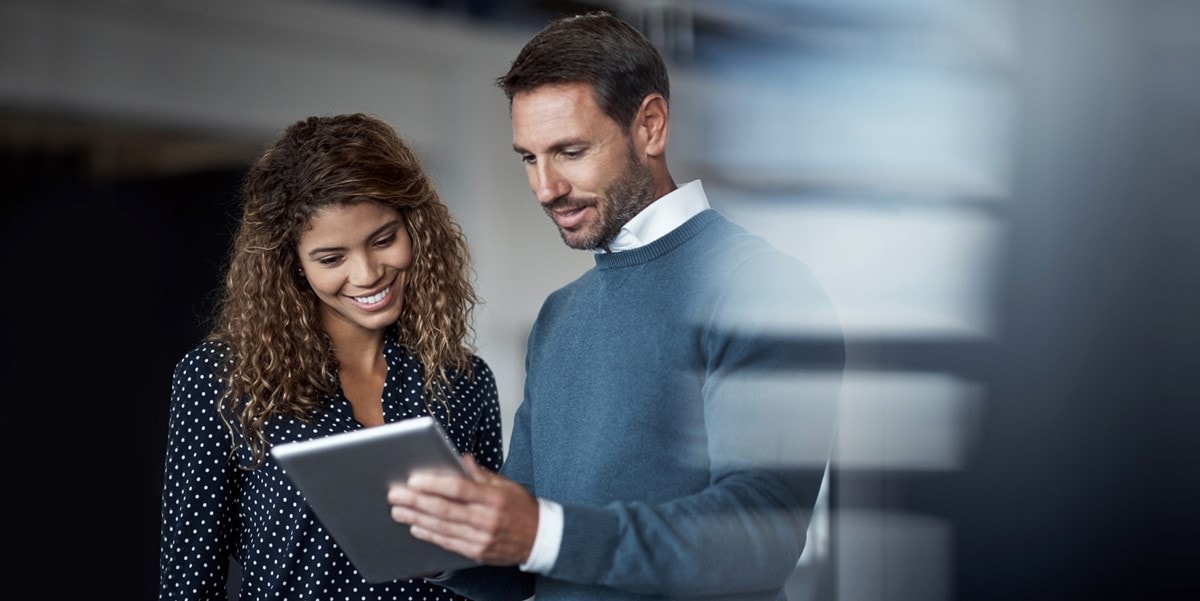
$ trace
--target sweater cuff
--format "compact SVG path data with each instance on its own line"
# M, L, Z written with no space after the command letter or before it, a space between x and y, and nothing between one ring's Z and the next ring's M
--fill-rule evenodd
M563 534L557 560L548 575L555 578L580 582L602 582L604 577L612 568L621 526L620 521L613 509L601 507L576 505L563 505Z

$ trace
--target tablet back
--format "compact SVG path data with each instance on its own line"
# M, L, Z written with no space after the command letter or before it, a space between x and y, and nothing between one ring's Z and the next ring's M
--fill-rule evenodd
M303 494L316 515L366 580L373 583L431 575L444 571L477 565L473 560L412 537L408 525L392 521L386 495L390 483L405 481L412 470L441 469L466 473L457 452L448 441L438 423L432 417L419 417L370 428L309 440L275 445L271 452L298 490Z

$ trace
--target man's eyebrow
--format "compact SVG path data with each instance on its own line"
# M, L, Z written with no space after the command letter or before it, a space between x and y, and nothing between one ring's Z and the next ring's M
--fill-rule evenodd
M573 146L581 146L585 144L584 140L576 138L572 138L556 142L547 148L547 152L559 152L566 148ZM512 146L514 151L520 154L535 154L515 143Z

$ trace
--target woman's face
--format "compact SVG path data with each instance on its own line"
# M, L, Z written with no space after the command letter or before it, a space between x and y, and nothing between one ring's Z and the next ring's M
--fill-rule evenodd
M299 260L306 278L323 305L322 310L325 325L332 335L347 328L379 333L398 320L403 305L407 272L413 263L412 243L403 220L395 209L373 202L367 201L352 204L330 205L312 216L300 237L298 248Z

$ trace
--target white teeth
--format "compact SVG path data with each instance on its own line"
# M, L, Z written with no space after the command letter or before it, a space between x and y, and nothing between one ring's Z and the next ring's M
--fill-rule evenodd
M374 295L365 297L354 297L357 302L364 304L371 304L379 302L387 295L390 290L390 285L389 287Z

